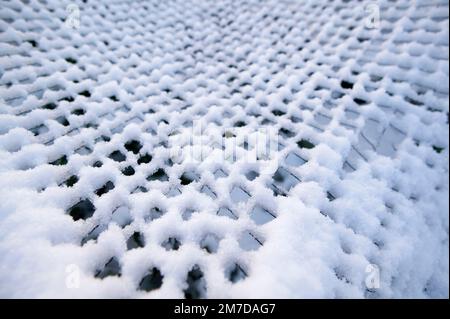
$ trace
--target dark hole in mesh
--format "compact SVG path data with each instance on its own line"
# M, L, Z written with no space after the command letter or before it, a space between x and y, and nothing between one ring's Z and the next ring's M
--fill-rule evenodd
M201 240L200 245L201 248L206 250L209 254L215 253L218 251L220 239L219 237L211 233L209 234L208 234Z
M123 171L122 169L122 174L126 176L131 176L135 174L135 171L133 167L131 166L126 167Z
M31 132L36 136L40 135L41 134L47 133L50 130L43 124L42 124L30 129Z
M163 277L159 269L155 267L153 267L150 271L150 273L145 276L144 276L139 285L139 290L143 290L148 292L153 290L158 289L162 286L163 281Z
M72 113L73 114L78 116L83 115L85 114L85 110L80 108L73 110Z
M144 247L144 236L139 232L134 232L127 241L127 249L130 250L132 249Z
M137 161L137 162L140 166L140 164L145 164L149 163L152 159L152 156L147 153L146 154L140 157Z
M191 172L186 172L181 175L180 180L182 185L188 185L194 181L196 181L198 180L198 176L195 174Z
M121 276L121 268L119 263L116 257L112 257L105 265L103 269L96 272L95 277L101 279L105 278L109 276Z
M159 168L158 170L151 175L147 177L147 180L152 181L156 180L163 181L167 181L168 179L168 177L164 170L165 169Z
M78 94L86 97L90 97L91 95L91 93L87 90L85 90L81 92Z
M432 147L435 152L439 154L440 153L444 150L444 148L433 145Z
M62 101L73 102L74 100L75 99L71 96L66 96L68 97L65 97L59 100Z
M107 193L115 187L113 183L110 181L109 181L100 188L95 191L96 195L100 197L101 196Z
M33 47L37 47L37 42L34 40L27 40L27 42L31 44Z
M150 211L148 215L144 217L145 222L153 221L154 220L159 218L165 214L165 211L162 209L158 207L153 207Z
M355 98L353 99L356 104L361 105L365 105L369 103L365 100L359 98Z
M125 148L130 152L132 152L137 155L142 147L142 146L140 142L136 140L131 140L125 144Z
M77 63L77 60L73 58L69 57L65 59L68 63L75 64Z
M56 108L58 106L54 103L48 103L44 105L41 107L44 109L52 110Z
M72 175L72 176L68 178L65 182L65 185L69 187L71 187L77 183L79 179L78 178L76 175Z
M342 82L341 80L341 87L345 89L352 89L353 87L353 83L343 80Z
M232 269L229 271L228 278L232 283L235 283L239 281L243 280L247 277L247 273L236 263L235 263Z
M177 238L173 237L169 237L167 240L162 243L162 246L167 250L178 250L181 245L181 243Z
M72 206L69 210L69 215L76 221L80 219L86 220L86 219L90 217L94 214L95 208L91 201L89 199L85 199Z
M103 163L100 161L96 161L93 165L93 167L99 168L102 167Z
M66 155L63 156L54 161L49 164L54 165L60 166L61 165L66 165L68 161L67 162L67 158Z
M188 272L186 281L188 285L188 288L184 290L184 294L186 299L198 299L204 297L206 290L205 284L203 279L204 275L198 265L196 265Z
M64 126L68 126L69 124L68 120L65 118L67 117L61 116L57 118L56 117L56 121L62 125Z
M120 162L125 161L126 157L124 154L117 150L113 152L109 155L109 158L114 160L115 161Z
M303 139L299 141L298 140L297 145L300 147L298 148L303 148L310 149L314 148L315 145L310 142L310 141Z
M276 116L281 116L285 114L286 114L286 113L278 109L276 109L271 112Z
M248 180L252 181L257 177L259 176L259 173L255 171L251 170L252 171L247 172L245 175Z
M283 128L282 127L279 131L280 135L281 135L286 138L290 138L296 135L295 133L287 129Z

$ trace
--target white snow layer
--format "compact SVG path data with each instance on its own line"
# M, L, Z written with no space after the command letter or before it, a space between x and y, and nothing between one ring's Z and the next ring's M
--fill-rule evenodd
M449 298L449 126L448 1L236 1L226 0L120 1L2 0L0 12L0 297L175 298L368 298ZM273 156L250 162L246 156L257 144L245 140L263 128L271 129L279 138ZM190 135L197 122L204 128L194 136L207 142L201 162L188 159L198 149Z

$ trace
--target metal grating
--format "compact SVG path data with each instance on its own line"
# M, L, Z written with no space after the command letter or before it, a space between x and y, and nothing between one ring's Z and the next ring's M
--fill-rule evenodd
M325 298L448 297L449 278L448 121L448 1L187 1L53 1L47 0L1 1L0 13L0 297L177 298Z

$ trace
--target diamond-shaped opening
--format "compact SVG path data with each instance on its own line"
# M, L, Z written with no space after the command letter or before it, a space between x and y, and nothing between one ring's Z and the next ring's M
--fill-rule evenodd
M285 163L290 166L293 166L297 167L302 165L307 162L300 156L293 152L289 152L287 156L286 155Z
M76 64L77 62L77 60L76 59L71 57L68 57L64 59L66 60L66 61L71 64Z
M220 207L218 211L217 210L217 215L220 216L225 216L230 218L233 219L237 220L238 218L229 208L225 207Z
M96 241L100 234L107 228L105 225L101 224L102 225L97 225L93 228L92 228L87 235L82 238L81 243L82 246L91 240Z
M198 175L196 173L192 172L185 172L181 175L180 180L181 184L184 185L188 185L191 183L195 181L196 182L200 179Z
M51 102L49 103L48 103L42 106L42 107L40 108L49 110L53 110L58 106L55 103Z
M311 149L314 148L315 145L308 140L304 139L301 139L301 140L297 142L298 147L301 148Z
M185 221L189 220L192 216L195 212L196 214L196 210L188 208L189 209L185 209L182 214L182 219Z
M162 181L168 181L168 177L164 169L160 168L159 169L154 172L154 173L147 177L147 180L150 181L157 181L155 180Z
M105 194L109 192L111 190L115 188L115 186L111 181L107 181L103 186L99 188L95 191L96 195L100 197Z
M103 163L100 161L98 160L94 162L92 166L98 168L102 167Z
M320 125L327 125L331 122L332 118L326 115L320 113L316 113L314 116L315 121Z
M251 170L247 172L246 171L245 175L248 180L252 181L259 176L259 173L258 172L254 170Z
M94 277L102 279L111 276L121 276L121 267L119 262L117 258L116 257L112 257L105 265L103 269L101 270L97 270L97 271Z
M140 166L142 164L146 164L148 163L152 160L152 156L147 153L139 157L139 160L138 158L137 162Z
M234 186L231 191L230 194L231 198L235 203L244 202L248 200L251 196L248 192L241 187L239 186Z
M156 207L151 208L149 212L144 218L145 221L148 222L152 221L161 217L165 214L165 212L164 210L160 208L155 206Z
M330 201L334 201L336 198L333 194L328 191L327 192L327 199Z
M277 109L273 110L272 113L276 116L282 116L286 114L284 111Z
M76 150L76 153L83 156L88 155L91 153L92 153L92 149L86 146L82 146Z
M30 129L29 130L36 136L49 132L49 130L47 126L43 124L42 124L40 125L39 125Z
M352 83L348 81L342 80L341 83L341 87L345 89L352 89L353 87L353 83Z
M201 193L205 194L214 199L217 197L216 195L208 185L203 185L200 191L201 191Z
M66 165L68 161L67 162L67 158L65 154L64 156L63 156L52 162L49 163L52 165L58 166L65 165Z
M65 116L60 116L55 119L58 123L59 123L64 126L69 126L70 124Z
M92 95L91 94L88 90L84 90L84 91L78 93L78 94L88 98Z
M175 237L169 237L168 239L164 241L161 245L163 247L167 250L178 250L181 245L181 242Z
M73 175L69 177L64 183L66 186L71 187L75 185L78 181L79 180L77 176L75 175Z
M217 179L225 177L229 176L228 175L223 169L220 168L218 169L214 172L214 177Z
M95 211L95 207L89 199L84 199L79 202L73 206L69 209L69 215L76 221L80 219L85 220L93 215Z
M243 232L239 238L238 242L240 247L244 250L247 251L254 251L259 249L263 244L263 242L250 232L246 231L244 232Z
M273 182L272 184L272 188L276 196L278 191L281 191L281 194L289 192L290 189L295 186L300 182L300 179L291 173L286 169L283 167L279 167L272 177Z
M286 138L290 138L295 136L296 134L293 132L285 128L281 128L279 131L279 133L282 137Z
M302 122L302 118L298 117L293 115L293 116L290 117L290 119L293 123L297 123Z
M440 146L433 145L432 147L435 152L439 154L445 149L442 147L438 147Z
M365 105L369 103L369 102L363 99L359 98L354 98L353 100L356 104L361 105Z
M167 193L165 195L168 197L173 197L177 196L181 194L181 192L178 187L171 187Z
M122 174L126 176L131 176L135 174L135 171L133 167L132 166L128 166L122 170Z
M111 220L122 228L130 224L133 220L128 207L126 206L120 206L112 212L112 218Z
M162 286L164 277L161 273L159 269L155 267L153 267L149 272L148 274L144 276L139 284L139 290L142 290L147 292L158 289Z
M184 290L184 294L186 299L198 299L206 297L206 284L203 273L199 266L195 265L187 274L186 282L188 287Z
M237 121L236 123L235 121L234 127L242 127L246 125L247 124L243 121Z
M125 161L126 160L126 156L121 152L119 150L115 150L117 151L112 152L108 157L113 160L119 162Z
M124 145L127 150L127 151L132 152L137 155L142 147L142 145L139 141L135 140L131 140Z
M271 221L276 218L276 215L275 215L269 211L258 205L254 207L250 213L250 216L253 221L258 225L262 225L267 223Z
M145 243L143 234L139 232L135 232L128 238L127 243L127 249L129 250L139 248L141 248L145 246Z
M215 253L217 252L219 247L220 239L217 235L210 233L209 233L205 235L200 242L200 247L205 250L210 254Z
M75 109L70 113L75 115L77 116L80 116L85 114L85 110L81 108L76 108L78 109Z
M238 263L234 263L231 268L226 269L225 274L226 276L230 282L235 283L243 280L248 276L246 272Z

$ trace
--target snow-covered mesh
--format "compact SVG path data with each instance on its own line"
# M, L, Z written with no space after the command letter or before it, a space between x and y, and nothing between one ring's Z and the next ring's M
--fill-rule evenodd
M448 109L448 1L235 1L227 0L121 1L1 0L0 19L0 297L172 297L179 298L280 297L449 297ZM273 155L249 161L245 154L257 146L245 137L265 129L277 132L277 146ZM175 154L198 153L194 139L206 142L197 161Z

